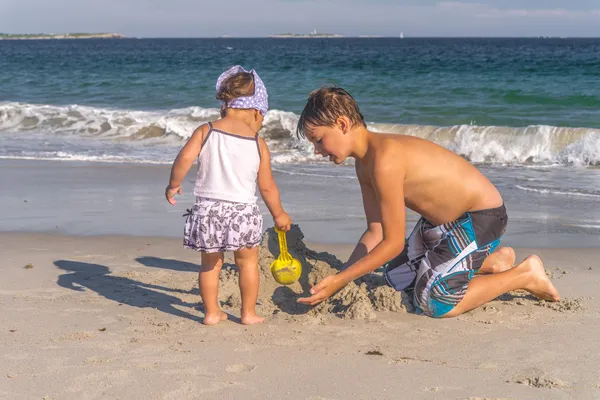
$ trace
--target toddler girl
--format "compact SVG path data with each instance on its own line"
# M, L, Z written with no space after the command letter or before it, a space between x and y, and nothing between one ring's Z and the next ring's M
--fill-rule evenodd
M281 205L279 191L272 175L269 150L264 140L257 135L268 108L268 94L262 81L254 70L247 71L240 66L234 66L219 76L216 86L217 99L221 101L221 119L202 125L196 130L182 149L173 164L169 184L165 192L168 203L175 204L174 194L181 194L181 183L197 157L198 168L194 191L196 202L187 215L184 237L184 247L200 251L202 255L202 263L199 275L200 290L205 309L204 324L213 325L227 318L226 314L221 311L218 299L218 284L225 251L233 251L236 265L239 269L239 283L242 301L241 320L242 324L256 324L264 321L255 311L259 285L258 249L262 236L263 222L255 195L257 184L261 195L273 218L276 227L284 231L289 230L292 221Z

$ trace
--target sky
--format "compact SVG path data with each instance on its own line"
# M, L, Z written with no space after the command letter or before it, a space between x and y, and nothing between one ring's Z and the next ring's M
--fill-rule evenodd
M490 0L468 1L396 0L231 0L223 1L185 0L0 0L0 33L15 33L115 32L134 37L215 37L225 35L237 37L257 37L286 32L305 33L313 31L341 34L345 36L373 35L398 36L402 31L405 37L467 37L500 36L505 37L528 36L600 37L600 0Z

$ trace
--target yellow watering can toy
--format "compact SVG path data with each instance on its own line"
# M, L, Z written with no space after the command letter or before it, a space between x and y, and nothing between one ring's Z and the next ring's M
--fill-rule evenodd
M276 228L274 229L278 234L280 253L278 258L272 262L270 267L272 275L277 282L284 285L289 285L295 282L299 279L302 272L302 267L300 262L292 257L288 251L286 237L286 233Z

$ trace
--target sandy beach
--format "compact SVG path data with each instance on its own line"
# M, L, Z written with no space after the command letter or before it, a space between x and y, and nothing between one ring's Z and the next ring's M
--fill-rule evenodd
M597 262L600 252L595 249L517 249L519 259L533 251L541 255L563 299L558 303L542 303L526 293L510 293L471 313L449 320L437 320L409 313L400 301L396 308L374 298L365 302L373 311L350 314L348 309L362 301L349 292L346 307L307 311L291 307L306 283L293 287L280 287L263 275L259 311L268 319L264 325L247 327L239 324L239 311L234 299L225 297L235 292L235 268L228 266L222 276L221 299L229 320L213 328L200 325L203 314L196 281L199 256L182 248L180 239L113 236L69 236L39 233L1 233L0 339L1 369L0 397L4 399L249 399L374 399L600 399L600 356L597 350L600 319L597 294L600 272ZM337 261L334 256L318 252L326 250L344 259L351 247L344 245L305 245L300 240L291 253L304 260L304 271ZM270 246L267 239L261 249L264 264L269 261Z

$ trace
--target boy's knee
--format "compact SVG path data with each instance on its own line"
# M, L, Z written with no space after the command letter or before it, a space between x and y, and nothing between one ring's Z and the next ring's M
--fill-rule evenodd
M462 312L455 307L454 309L443 315L437 316L432 316L433 318L440 319L452 318L457 316L461 314Z
M457 305L450 304L430 299L429 304L429 309L425 314L436 319L443 318L447 318L452 317L459 314L456 314L457 309Z

